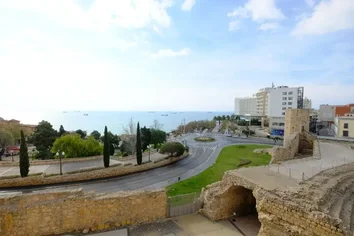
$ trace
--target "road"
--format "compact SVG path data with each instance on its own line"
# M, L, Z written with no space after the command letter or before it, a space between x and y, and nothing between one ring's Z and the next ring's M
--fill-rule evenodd
M96 180L88 182L67 184L60 184L53 186L47 186L31 187L12 189L0 189L0 195L15 193L26 193L39 192L51 190L60 190L81 188L85 191L108 192L114 192L123 190L152 189L164 187L169 185L178 181L178 176L182 181L201 172L213 164L217 158L222 148L231 144L267 144L274 145L273 141L265 139L255 140L257 139L247 139L226 137L219 134L208 134L214 137L217 141L209 143L201 143L194 141L196 134L191 134L184 137L190 149L190 155L185 159L167 166L162 167L143 172L128 175L104 180Z

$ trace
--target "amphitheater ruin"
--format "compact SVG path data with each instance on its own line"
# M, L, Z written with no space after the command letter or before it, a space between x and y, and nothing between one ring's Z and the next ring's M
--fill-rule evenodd
M308 110L295 109L286 111L286 123L283 147L274 147L269 151L272 155L271 165L264 167L255 167L229 171L225 173L222 180L206 187L202 192L200 199L203 205L201 212L212 220L226 219L232 217L240 217L254 214L259 221L259 235L263 236L284 235L316 235L320 236L333 235L354 235L354 156L353 143L329 142L319 141L308 133Z

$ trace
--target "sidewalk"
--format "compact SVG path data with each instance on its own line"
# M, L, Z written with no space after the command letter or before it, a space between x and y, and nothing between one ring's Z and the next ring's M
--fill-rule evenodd
M62 164L62 169L63 173L88 169L95 168L103 167L103 159L98 159L96 160L91 160L79 162L65 163ZM29 175L38 174L46 173L47 175L54 174L59 174L60 170L59 159L56 164L40 165L31 165ZM13 167L9 166L10 167L0 167L0 177L5 176L20 176L20 171L18 166ZM125 164L129 163L134 165L137 163L135 158L129 159L131 160L118 161L117 158L110 158L110 165L119 164ZM160 160L167 156L159 153L154 153L150 155L151 161L155 161ZM149 154L143 156L143 162L147 162L149 160Z

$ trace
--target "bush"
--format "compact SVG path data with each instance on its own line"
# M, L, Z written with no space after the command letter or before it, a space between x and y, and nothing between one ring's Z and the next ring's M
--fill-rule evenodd
M164 154L168 153L170 157L171 156L180 156L184 153L185 149L185 148L181 143L177 142L170 142L163 144L160 150L160 153Z
M195 141L204 142L211 142L215 141L215 139L211 137L198 137L194 138Z
M64 151L67 158L84 157L93 156L102 154L103 150L103 148L100 143L93 138L94 137L90 137L87 139L81 139L80 135L76 134L68 134L56 139L51 150L51 152L55 154L56 152L60 151Z

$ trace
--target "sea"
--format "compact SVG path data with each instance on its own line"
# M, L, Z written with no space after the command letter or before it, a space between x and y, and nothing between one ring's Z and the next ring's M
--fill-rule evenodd
M115 134L122 134L124 131L124 127L127 127L131 119L132 119L135 124L139 121L140 127L146 126L147 127L151 127L156 119L162 126L162 129L167 132L177 129L177 127L185 122L186 124L189 122L199 120L212 120L214 116L231 115L234 113L227 111L223 112L219 111L215 112L194 112L188 111L184 112L162 111L140 111L135 112L127 111L63 111L49 114L43 117L52 124L54 129L59 129L60 125L63 125L64 129L70 131L80 129L87 131L88 134L94 130L96 130L103 133L104 127L107 126L108 130Z

